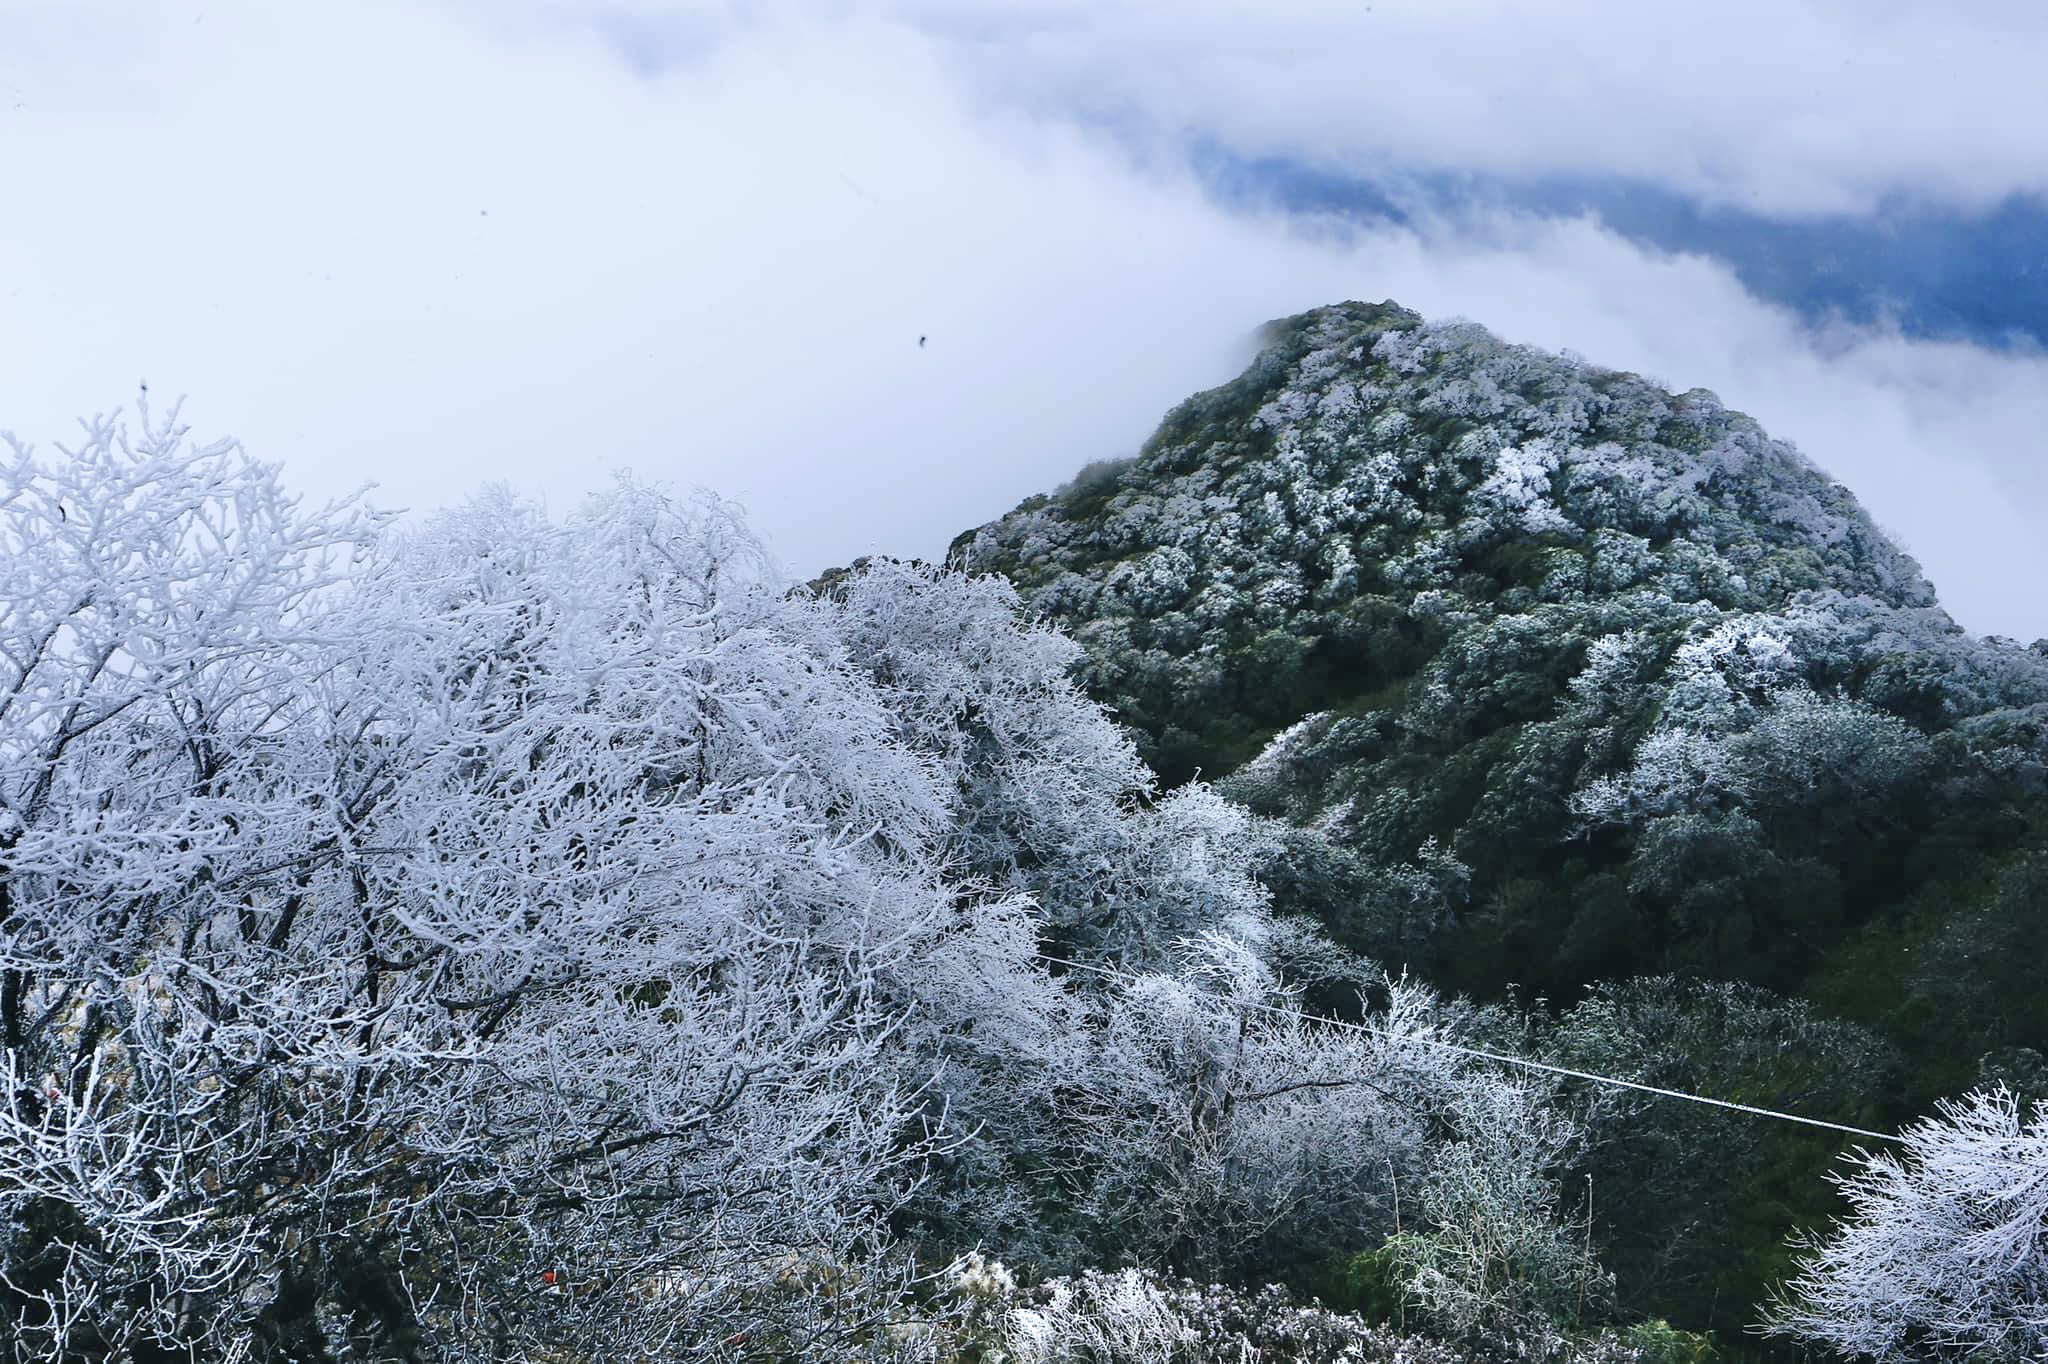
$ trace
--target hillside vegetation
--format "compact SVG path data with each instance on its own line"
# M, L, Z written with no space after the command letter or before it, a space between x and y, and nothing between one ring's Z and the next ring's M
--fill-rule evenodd
M957 566L869 561L805 587L784 581L731 504L625 481L559 520L502 489L408 527L352 501L309 507L233 443L195 444L173 418L99 419L53 458L12 442L0 464L0 1359L93 1364L700 1360L822 1364L1678 1364L1819 1346L1884 1360L2048 1352L2048 1116L2040 905L2048 658L1962 633L1845 490L1721 405L1380 308L1346 304L1282 323L1243 379L1180 407L1145 450L960 541ZM1605 1083L1613 1078L1821 1119L1807 1126Z
M1942 610L1919 568L1824 471L1704 390L1674 394L1640 378L1500 341L1472 324L1430 324L1396 305L1351 303L1270 324L1262 353L1239 379L1178 406L1133 461L1101 466L954 542L954 563L1014 580L1028 604L1083 645L1082 683L1140 736L1141 751L1169 783L1199 777L1290 829L1264 873L1281 907L1310 914L1357 952L1484 998L1543 1002L1529 1023L1559 1055L1665 1083L1867 1123L1916 1111L1985 1077L2041 1095L2048 1006L2037 972L2047 946L2048 645L1969 637ZM1627 1294L1688 1321L1729 1325L1781 1263L1784 1228L1826 1213L1825 1142L1658 1110L1588 1160Z

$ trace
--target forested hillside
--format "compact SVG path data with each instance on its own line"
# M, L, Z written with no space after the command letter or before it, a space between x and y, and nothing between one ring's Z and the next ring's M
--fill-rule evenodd
M1559 1172L1586 1126L1543 1078L1502 1071L1455 1049L1502 1022L1376 970L1272 909L1256 872L1268 831L1260 818L1195 783L1161 794L1125 733L1069 680L1079 649L1026 617L1002 580L879 563L814 594L782 583L730 506L627 483L563 522L500 492L406 530L353 505L302 507L267 466L145 415L138 429L105 419L53 458L16 446L0 489L0 1342L14 1360L1032 1360L1202 1358L1387 1359L1460 1348L1561 1358L1635 1359ZM1318 1309L1258 1287L1281 1266L1353 1266L1369 1318ZM1307 988L1350 998L1350 1028L1300 1011Z
M1585 1067L1866 1124L1901 1118L1984 1079L2048 1095L2047 913L2048 647L1967 636L1939 608L1931 585L1837 482L1706 391L1672 394L1638 377L1501 342L1471 324L1433 325L1394 305L1341 304L1273 324L1244 376L1178 406L1135 460L1086 468L1071 484L955 541L954 563L1011 577L1029 605L1084 646L1083 685L1140 736L1141 751L1169 783L1200 778L1287 827L1263 873L1281 908L1308 913L1360 954L1487 1000L1517 1000L1544 1050ZM1669 1109L1635 1111L1582 1159L1626 1301L1696 1324L1735 1325L1784 1261L1783 1232L1828 1213L1827 1139Z
M0 468L0 1348L15 1361L902 1361L906 1364L1678 1364L1819 1346L1887 1359L2048 1348L2048 1112L2037 972L2048 659L1955 630L1916 569L1825 476L1715 401L1351 304L1285 322L1243 380L1179 408L1144 452L962 540L957 566L871 561L804 587L784 580L731 504L626 481L562 519L501 490L417 522L294 499L275 468L160 417L100 418L54 455L13 444ZM1613 1086L1615 1079L1819 1119L1821 1126Z

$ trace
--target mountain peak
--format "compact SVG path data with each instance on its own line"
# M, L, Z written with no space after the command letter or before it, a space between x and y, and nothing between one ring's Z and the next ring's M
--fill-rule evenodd
M1953 631L1916 563L1880 531L1846 488L1705 389L1673 394L1640 377L1500 340L1471 322L1430 323L1396 304L1344 302L1265 325L1262 350L1239 378L1180 403L1133 460L1090 466L1072 482L955 541L957 562L1012 577L1037 609L1074 632L1087 649L1086 681L1142 733L1166 776L1227 772L1301 714L1399 684L1454 635L1479 622L1533 613L1570 615L1595 638L1625 616L1777 612L1814 593L1864 600L1879 609L1930 613L1923 629Z
M1375 564L1395 597L1456 585L1489 552L1511 544L1578 553L1592 582L1618 590L1640 586L1733 609L1778 607L1799 591L1831 589L1903 606L1933 606L1935 595L1914 561L1881 533L1845 487L1704 388L1672 394L1637 376L1501 340L1470 322L1428 323L1398 304L1345 302L1265 324L1262 350L1240 377L1177 405L1132 462L1093 466L1053 497L1034 499L955 544L970 565L1022 570L1022 580L1170 548L1251 548L1246 532L1287 528L1315 542L1320 558ZM1343 569L1295 558L1308 591L1326 590ZM1192 495L1206 515L1172 517Z
M1263 349L1240 377L1179 404L1131 460L1099 466L955 542L958 563L1011 578L1030 606L1080 643L1079 681L1136 733L1142 753L1168 783L1197 777L1295 830L1269 875L1279 904L1329 923L1348 946L1483 994L1520 984L1562 993L1624 970L1678 971L1792 989L1868 918L1927 890L1929 876L1966 877L1941 822L2048 791L2048 654L1957 628L1912 559L1882 534L1846 488L1703 388L1674 394L1641 377L1507 342L1468 322L1429 323L1394 304L1343 303L1267 324ZM1989 848L2031 825L2017 817L1965 845Z

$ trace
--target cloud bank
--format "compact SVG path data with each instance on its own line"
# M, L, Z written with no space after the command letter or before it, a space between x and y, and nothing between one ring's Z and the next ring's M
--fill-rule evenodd
M1982 0L1940 7L1897 0L1732 0L1691 10L1630 0L1368 0L1251 5L1234 0L873 0L843 9L918 31L987 103L1059 115L1077 111L1168 137L1203 134L1235 150L1349 172L1438 171L1531 177L1601 175L1669 187L1711 201L1790 215L1860 210L1893 196L1983 207L2012 193L2048 191L2041 129L2048 126L2048 10L2027 0ZM569 4L527 10L585 20L610 32L654 69L701 54L721 30L668 4ZM767 4L785 23L818 5Z

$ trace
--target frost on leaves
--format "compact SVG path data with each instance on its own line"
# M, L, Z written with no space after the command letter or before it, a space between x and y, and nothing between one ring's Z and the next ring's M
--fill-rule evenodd
M2048 1104L2036 1104L2029 1115L2013 1095L2001 1088L1972 1093L1902 1132L1903 1150L1858 1151L1838 1183L1850 1210L1826 1233L1812 1238L1773 1320L1772 1330L1886 1362L1944 1356L2033 1360L2048 1353Z

